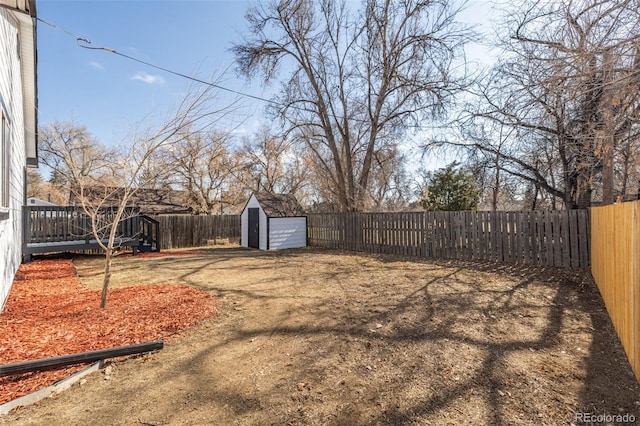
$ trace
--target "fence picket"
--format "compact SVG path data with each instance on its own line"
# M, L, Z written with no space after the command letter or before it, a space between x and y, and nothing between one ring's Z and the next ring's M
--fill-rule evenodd
M429 258L444 258L477 259L580 268L589 268L589 223L588 210L549 212L533 211L511 212L423 212L401 213L334 213L312 214L308 215L308 239L311 246L363 251L373 253L386 253ZM162 249L202 245L215 238L228 238L232 243L240 240L240 216L186 216L173 215L155 217L160 221ZM28 230L32 238L43 233L45 224L36 222Z
M578 217L578 226L581 230L585 222L591 220L591 236L593 246L585 246L592 249L592 274L604 301L606 307L636 378L640 383L640 267L636 258L640 252L640 201L591 208L591 218ZM584 247L580 240L580 250Z
M232 243L238 243L240 239L240 215L204 215L200 216L182 215L164 215L152 217L160 222L160 231L161 249L192 247L206 245L209 240L227 239ZM323 223L321 218L315 216L308 224L313 233L308 236L310 240L330 241L322 238Z
M313 246L431 258L458 259L480 259L494 261L580 268L589 268L589 225L588 211L576 211L460 212L363 213L326 213L309 215L309 243ZM206 225L202 221L198 227L198 233L205 231ZM236 229L239 236L239 220ZM171 236L163 239L171 242Z
M587 267L590 262L590 238L580 238L578 240L580 245L579 254L581 261L581 267ZM589 215L579 215L578 218L579 229L578 232L586 235L589 231Z

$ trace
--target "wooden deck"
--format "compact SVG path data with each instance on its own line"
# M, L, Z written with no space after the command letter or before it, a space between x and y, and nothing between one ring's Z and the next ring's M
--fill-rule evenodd
M71 252L100 249L100 242L107 244L107 239L97 240L91 231L91 223L90 218L76 207L25 206L24 211L24 225L23 260L28 262L33 254L39 254L61 252ZM144 215L139 214L139 208L128 208L118 226L115 247L132 249L134 255L139 251L160 251L159 230L159 222ZM98 219L107 227L114 213L113 209L103 209Z
M101 247L97 239L90 239L88 240L77 240L52 242L30 243L27 244L24 251L25 254L39 254L57 252L70 252L75 251L99 249ZM114 247L132 247L135 253L139 243L139 239L125 238L116 238L114 242ZM100 241L106 245L108 241L106 238Z

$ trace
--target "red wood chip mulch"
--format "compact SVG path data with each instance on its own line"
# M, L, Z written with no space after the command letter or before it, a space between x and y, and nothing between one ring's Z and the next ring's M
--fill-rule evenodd
M167 338L215 314L216 310L216 300L204 292L185 286L167 284L110 289L105 310L99 307L101 291L83 289L72 262L68 260L44 260L20 266L4 310L0 315L0 365L17 362L109 348ZM0 404L46 387L86 367L86 365L76 365L61 369L0 377Z

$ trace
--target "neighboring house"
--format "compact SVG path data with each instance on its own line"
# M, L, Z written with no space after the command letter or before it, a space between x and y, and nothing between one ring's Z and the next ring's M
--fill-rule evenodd
M22 209L25 201L26 185L26 166L37 166L37 146L36 131L37 127L36 36L36 13L35 0L0 0L0 162L0 311L4 308L14 277L22 258Z
M58 205L54 203L52 203L48 201L33 197L29 197L26 204L27 206L48 207L57 207Z
M241 246L269 250L305 247L307 243L307 218L304 210L293 194L275 194L260 192L251 195L241 214Z
M141 214L150 215L192 214L192 210L186 204L186 192L169 189L158 189L140 188L132 195L127 205L129 207L138 207ZM118 205L124 189L120 188L96 187L84 188L84 195L90 203L103 202L104 207L114 206ZM72 191L70 196L69 205L73 206L81 204Z

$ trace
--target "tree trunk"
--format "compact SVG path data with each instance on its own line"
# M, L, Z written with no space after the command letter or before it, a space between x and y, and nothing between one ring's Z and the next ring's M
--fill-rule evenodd
M496 169L495 176L494 186L492 190L492 211L497 211L498 207L499 190L500 178L500 169L498 157L496 157L495 165Z
M589 176L581 175L578 181L578 187L577 194L575 202L575 208L580 209L586 209L591 206L592 190L591 181L593 177Z
M615 200L614 187L614 164L613 135L604 135L602 159L602 201L602 205L608 205L613 204Z
M537 206L537 200L539 193L539 185L535 184L534 187L534 193L532 201L531 210L536 210Z
M566 210L574 210L580 208L578 199L585 199L581 195L582 188L580 184L581 178L578 171L574 170L569 171L565 172L565 187L564 191L563 200Z
M111 274L111 266L112 262L113 248L108 248L105 252L105 263L103 283L101 300L100 307L105 308L106 306L109 286L110 282Z
M616 128L615 118L614 95L611 81L612 79L610 67L611 65L611 53L606 51L603 55L603 66L605 69L605 84L603 84L603 90L602 101L604 110L602 115L603 125L603 131L601 135L602 141L602 204L607 205L613 204L615 196L614 193L614 136Z

